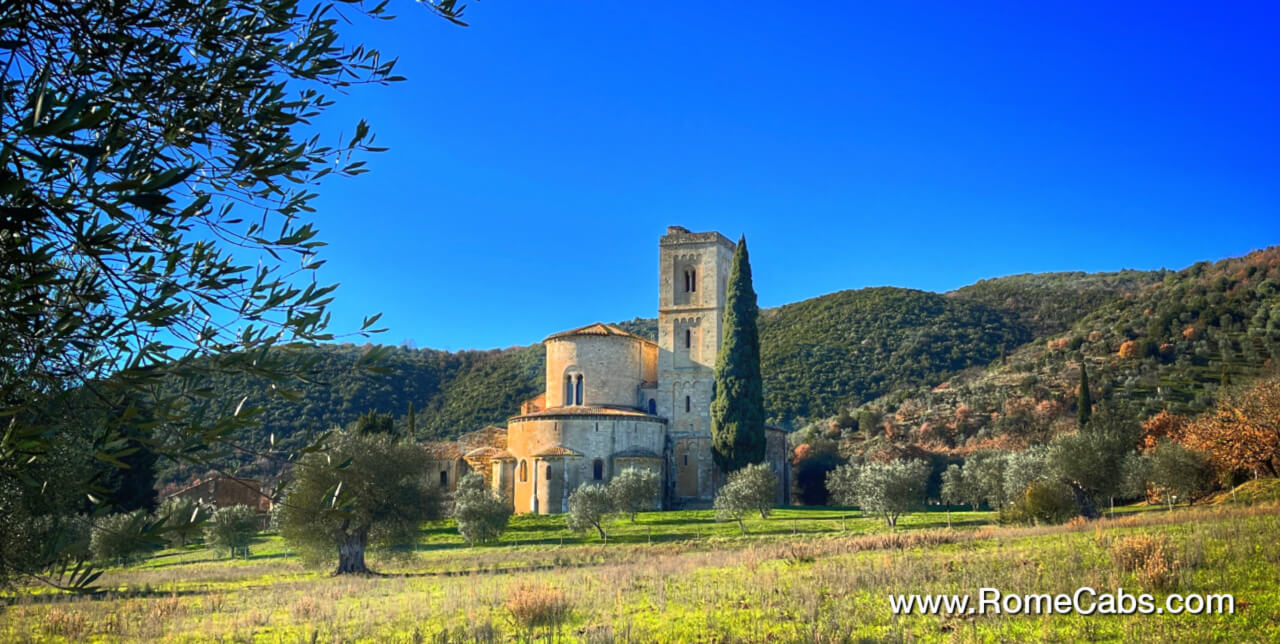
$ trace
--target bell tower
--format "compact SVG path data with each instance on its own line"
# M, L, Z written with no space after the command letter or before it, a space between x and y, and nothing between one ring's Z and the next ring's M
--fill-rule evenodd
M657 389L656 393L657 415L667 418L668 436L669 495L675 502L710 500L714 492L713 473L710 446L710 406L714 391L714 368L721 341L726 288L735 244L718 232L695 233L678 226L670 226L660 241Z

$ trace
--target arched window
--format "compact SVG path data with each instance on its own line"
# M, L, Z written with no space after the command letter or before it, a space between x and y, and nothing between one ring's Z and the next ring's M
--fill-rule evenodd
M651 415L656 415L656 400L651 398L648 402L648 413Z
M686 269L683 274L684 278L684 292L690 292L692 282L690 272Z
M448 474L447 470L441 470L440 475L440 487L448 487Z
M691 329L685 329L685 343L686 349L691 348L692 340Z
M603 480L604 468L604 462L600 459L595 459L593 463L593 479L598 481Z
M563 406L569 406L573 404L574 389L573 384L572 375L565 375L564 399Z
M686 412L691 412L691 398L690 396L686 396L685 404Z
M552 466L549 464L547 464L545 470L545 478L549 481L552 475Z
M519 482L527 482L528 478L528 466L527 461L522 460L519 465Z
M583 405L584 391L583 376L581 374L577 375L576 390L576 405Z
M696 269L690 269L689 273L690 279L690 285L689 292L696 292L697 281L696 274Z

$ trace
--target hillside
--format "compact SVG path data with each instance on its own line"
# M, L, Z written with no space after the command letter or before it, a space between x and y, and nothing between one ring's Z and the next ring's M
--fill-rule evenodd
M999 364L960 373L941 386L922 386L896 391L862 407L881 421L869 434L886 434L940 450L967 449L994 444L1013 446L1029 444L1072 427L1081 363L1088 367L1095 401L1121 400L1133 405L1135 413L1143 417L1165 408L1176 413L1195 413L1210 406L1222 385L1243 382L1269 368L1280 354L1280 246L1213 263L1201 262L1180 271L1163 273L1160 279L1109 300L1062 331L1020 347Z
M1136 294L1141 289L1162 279L1169 271L1147 271L1125 270L1120 272L1100 273L1068 272L1014 275L983 280L948 293L947 296L968 300L1010 313L1016 321L1035 337L1042 337L1066 331L1073 324L1119 296Z
M880 288L836 293L765 311L761 319L762 362L770 421L790 427L810 417L833 414L841 405L855 404L902 386L939 382L961 369L993 360L1005 348L1015 347L1031 337L1005 314L978 303L907 289ZM448 439L489 424L500 424L517 412L520 403L542 391L544 379L544 353L541 344L502 350L449 352L395 347L380 365L386 373L372 374L351 368L367 348L350 345L318 345L318 383L298 385L301 403L250 395L249 404L263 406L262 425L247 441L250 447L264 450L273 439L277 448L300 448L310 435L350 422L369 410L394 413L398 426L405 427L409 403L416 407L416 435L423 439ZM225 455L246 476L269 476L278 469L277 463L236 454ZM225 397L236 398L260 389L249 381L224 379L212 386ZM639 318L617 324L644 337L656 338L656 320ZM185 480L201 472L172 465L162 473L161 483Z
M921 383L936 384L957 371L998 358L1003 351L1030 341L1031 335L1006 314L983 305L926 292L895 288L873 288L830 294L763 312L760 326L761 366L765 379L766 408L771 421L785 425L800 423L806 418L829 415L845 405L881 395L896 388Z
M879 420L873 434L890 425L894 436L941 449L957 449L991 440L1029 441L1070 425L1081 358L1087 361L1098 399L1121 396L1140 402L1147 411L1163 408L1191 412L1208 406L1221 382L1251 377L1280 351L1279 247L1212 264L1201 263L1181 271L1019 275L985 280L944 295L897 288L878 288L839 292L761 312L760 329L769 421L795 428L836 415L841 409L867 412ZM321 382L299 386L304 399L295 405L278 398L264 401L263 426L249 441L255 447L303 445L307 435L350 422L370 409L391 413L403 427L410 402L416 407L417 435L423 439L447 439L490 424L501 424L544 385L542 345L487 351L448 352L400 347L390 350L381 376L351 369L365 347L326 344L313 350L320 353ZM268 475L278 468L269 461L229 456L245 475ZM656 320L637 318L617 324L644 337L656 338ZM251 382L217 382L214 389L236 398L254 390ZM197 472L171 467L162 474L162 482L184 480Z

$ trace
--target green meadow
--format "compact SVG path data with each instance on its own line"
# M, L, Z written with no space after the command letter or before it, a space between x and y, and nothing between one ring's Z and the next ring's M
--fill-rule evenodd
M1027 641L1280 641L1280 506L1267 502L1185 508L1129 507L1099 521L1035 527L996 526L989 512L953 512L949 529L943 510L904 516L896 532L854 510L791 508L749 520L745 537L734 523L716 523L710 511L653 512L610 521L608 541L565 531L563 516L517 516L499 544L468 548L447 521L425 526L422 547L374 560L380 576L335 576L303 567L278 537L268 534L257 540L248 559L225 559L200 546L165 551L137 565L106 570L96 594L79 597L32 586L10 592L0 619L0 639L5 641L100 642L129 641L194 642L692 642ZM893 615L889 594L926 593L974 594L982 586L1010 593L1072 593L1080 586L1133 593L1234 593L1235 613L1227 615Z

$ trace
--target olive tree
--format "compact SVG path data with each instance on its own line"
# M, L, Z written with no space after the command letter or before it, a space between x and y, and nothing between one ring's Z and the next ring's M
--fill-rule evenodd
M158 515L171 542L183 548L195 540L197 536L201 534L205 523L213 515L213 509L208 505L200 503L194 499L175 496L165 500L161 505Z
M386 18L381 3L279 0L83 2L11 1L0 3L0 254L0 364L0 411L7 429L0 437L0 479L37 491L56 481L72 481L99 517L116 503L102 477L34 476L72 428L91 428L90 458L123 469L156 456L199 463L217 448L243 448L240 430L254 423L257 399L290 395L291 385L311 372L291 347L329 339L327 309L335 286L314 282L321 242L311 222L316 187L329 177L364 173L359 154L378 150L364 121L348 125L350 136L323 140L313 125L338 94L356 85L396 82L393 63L372 49L340 39L338 28L357 13ZM211 397L196 384L203 376L246 374L262 385L249 401ZM38 575L42 564L27 548L0 548L0 578ZM0 534L18 533L31 516L24 508L0 507ZM459 21L455 0L421 3L447 20ZM82 588L92 574L85 575L51 583ZM41 513L72 513L71 507L51 507Z
M660 484L658 474L652 470L630 467L625 469L609 482L608 491L615 510L629 515L630 520L634 523L637 512L655 507Z
M287 487L277 516L281 535L311 566L337 562L335 574L370 573L365 561L366 550L370 548L394 549L419 543L422 522L439 518L441 514L439 486L425 476L423 466L429 455L421 445L397 441L387 434L352 434L338 433L325 451L306 454L293 468L293 480Z
M459 533L471 544L492 542L497 540L505 530L512 514L511 503L493 492L486 485L483 477L475 473L470 473L461 478L454 495L453 515L456 521Z
M1006 460L1003 477L1004 498L1010 502L1016 502L1032 484L1046 479L1045 464L1045 451L1043 447L1033 447L1019 452L1010 452L1006 454Z
M864 513L876 514L882 517L890 528L895 527L900 516L923 502L926 484L931 471L930 466L921 460L899 460L886 463L871 462L861 465L846 465L838 468L828 475L828 487L841 503L858 506Z
M118 513L100 517L94 523L91 533L90 548L93 558L97 561L126 565L136 562L147 554L158 549L161 545L155 535L155 522L141 509L126 513Z
M1177 443L1169 441L1160 441L1148 457L1150 461L1148 482L1164 496L1170 508L1175 501L1185 501L1189 504L1212 489L1215 481L1214 470L1209 457L1202 452L1189 449Z
M1081 516L1092 519L1101 516L1096 506L1096 499L1120 492L1123 482L1123 465L1127 455L1134 451L1139 431L1138 424L1121 409L1104 408L1091 416L1087 425L1074 434L1058 436L1049 444L1045 459L1046 471L1049 476L1067 486L1071 490Z
M941 474L940 499L947 509L947 516L948 528L951 528L951 507L964 502L966 497L964 487L964 479L961 465L952 464Z
M767 464L759 463L746 466L729 474L727 481L717 494L714 500L717 520L721 521L736 520L742 533L746 534L744 518L747 513L757 512L762 519L767 518L776 502L777 495L778 479Z
M244 505L236 505L216 510L204 529L206 545L215 550L227 553L231 557L241 556L247 559L250 554L250 543L260 530L261 518L254 509Z
M966 459L963 470L965 478L965 486L975 501L984 502L990 506L997 509L1004 505L1007 500L1005 486L1006 453L1002 451L988 450L973 453Z
M601 539L606 539L607 535L603 527L603 521L614 509L613 501L606 486L598 483L586 483L575 489L568 498L568 507L567 524L570 529L576 532L584 532L594 528L598 533Z

